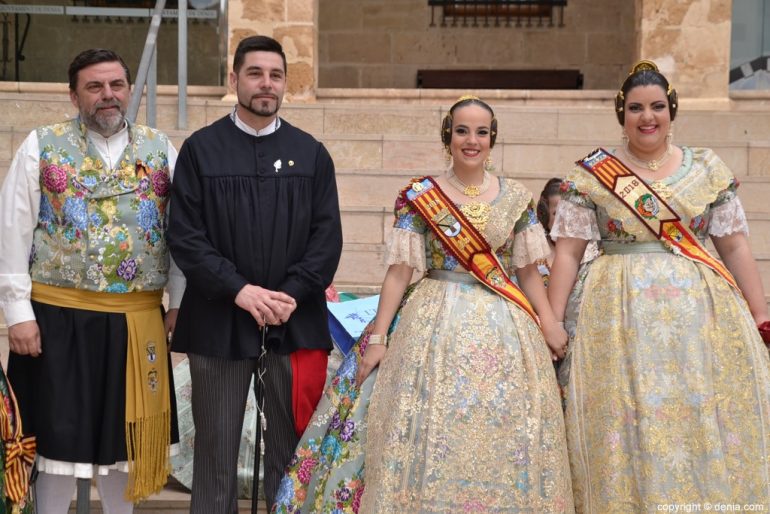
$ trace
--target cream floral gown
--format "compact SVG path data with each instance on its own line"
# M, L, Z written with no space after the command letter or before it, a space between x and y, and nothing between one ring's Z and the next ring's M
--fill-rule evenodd
M421 218L400 196L396 203L396 221L387 256L388 264L406 263L421 271L438 270L457 274L464 282L423 278L407 292L390 330L390 346L382 363L359 388L354 386L355 370L368 341L367 330L345 358L320 403L280 486L274 513L398 513L569 513L574 512L561 406L549 351L535 323L521 310L472 279L427 228ZM472 216L510 273L548 254L549 249L531 203L531 195L518 183L502 178L498 197L491 204L462 206Z
M400 311L400 318L380 367L369 407L365 468L365 486L360 513L548 513L573 511L561 406L549 351L536 324L522 310L476 282L462 283L426 277L417 284ZM522 267L548 255L549 248L531 202L531 194L514 180L500 179L501 192L491 204L488 223L476 216L470 204L461 208L473 218L512 277L517 267ZM416 212L400 197L396 205L396 220L388 263L407 263L421 271L434 269L466 274L464 269L450 256Z
M709 268L667 251L618 200L581 167L569 175L564 200L559 205L552 236L601 240L605 254L593 262L585 284L575 339L570 350L572 362L567 393L567 431L576 508L581 513L653 513L673 504L760 505L770 512L770 361L743 296ZM685 147L682 167L672 176L651 184L668 202L699 239L748 231L746 218L736 193L737 183L729 169L710 149Z

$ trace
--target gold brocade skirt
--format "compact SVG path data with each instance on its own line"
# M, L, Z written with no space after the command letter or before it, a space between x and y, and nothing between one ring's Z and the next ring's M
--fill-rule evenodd
M538 328L524 312L477 283L456 283L425 278L418 284L401 311L398 325L390 339L390 346L380 367L369 408L365 454L366 486L359 513L527 512L532 513L574 512L561 406L550 354Z
M671 510L670 505L762 505L756 510L770 511L770 361L744 299L712 270L671 253L649 253L632 255L605 255L594 262L587 280L571 354L572 362L568 388L566 420L576 511L586 513L649 513Z

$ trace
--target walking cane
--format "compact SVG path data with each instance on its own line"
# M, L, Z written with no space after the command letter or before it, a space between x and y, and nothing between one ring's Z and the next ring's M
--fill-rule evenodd
M266 418L264 412L264 383L266 347L266 334L268 329L266 325L262 330L262 339L260 351L257 361L257 371L255 375L255 386L254 384L257 413L255 436L259 447L255 448L255 452L252 493L252 503L251 514L257 514L259 501L258 495L260 475L260 462L265 450L264 433L267 429Z

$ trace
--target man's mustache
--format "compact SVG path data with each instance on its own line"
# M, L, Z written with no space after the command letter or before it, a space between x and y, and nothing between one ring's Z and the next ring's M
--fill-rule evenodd
M265 100L269 98L277 101L278 97L276 95L261 93L259 94L253 95L251 98L252 102L254 100Z
M113 101L104 102L100 102L94 105L94 111L97 111L101 109L116 107L118 108L118 110L122 112L121 104L117 100L113 100Z

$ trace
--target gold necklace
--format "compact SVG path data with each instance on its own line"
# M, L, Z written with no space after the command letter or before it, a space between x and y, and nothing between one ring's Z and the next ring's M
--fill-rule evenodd
M486 192L489 188L491 184L490 174L485 170L481 185L475 185L473 184L467 185L460 180L454 173L453 169L449 169L447 175L447 180L449 184L457 190L461 192L466 196L470 198L474 198Z
M640 159L633 154L630 149L626 141L624 144L624 151L629 161L639 167L645 168L654 172L659 170L672 154L672 145L669 143L663 155L656 159L648 160Z

